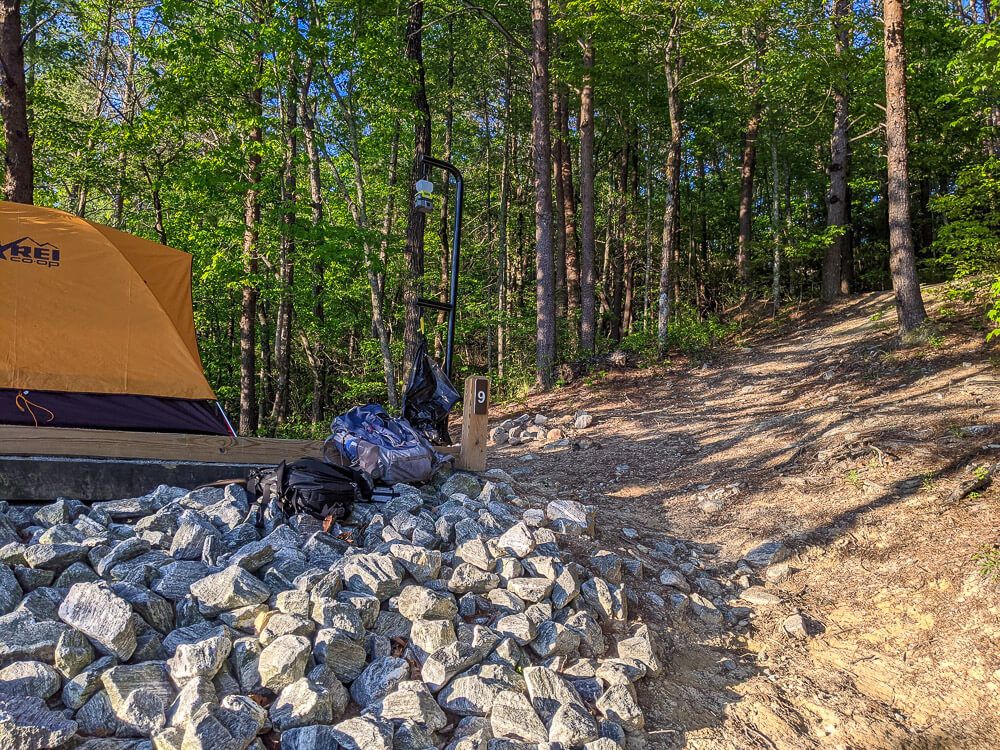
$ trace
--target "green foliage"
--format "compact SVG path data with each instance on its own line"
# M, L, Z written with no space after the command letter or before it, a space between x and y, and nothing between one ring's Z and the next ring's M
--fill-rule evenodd
M668 328L668 340L671 346L689 355L702 354L712 349L734 333L739 328L734 321L724 322L718 316L712 315L702 318L690 305L682 304L676 309L674 317Z
M992 581L1000 581L1000 544L983 544L972 556L972 561L977 564L981 576Z

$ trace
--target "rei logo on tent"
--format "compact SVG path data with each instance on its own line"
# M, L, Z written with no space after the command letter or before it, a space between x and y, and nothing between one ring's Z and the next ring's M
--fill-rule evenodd
M60 266L60 250L50 243L40 243L30 237L24 237L0 245L0 260L30 264L50 268L54 268Z

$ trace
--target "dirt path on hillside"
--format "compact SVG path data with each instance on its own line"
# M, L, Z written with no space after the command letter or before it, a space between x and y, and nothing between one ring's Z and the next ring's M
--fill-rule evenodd
M490 461L549 494L597 505L600 545L637 556L645 563L638 610L660 635L666 668L640 689L652 748L752 749L1000 748L1000 586L981 578L971 556L981 545L998 541L1000 506L995 486L952 501L954 489L1000 459L1000 374L984 344L973 309L943 300L941 289L929 291L939 330L925 345L897 351L893 343L894 313L889 295L861 296L825 314L789 322L787 333L756 341L706 364L614 373L509 407L503 416L540 412L565 426L571 445L533 443L492 449ZM697 592L722 604L722 618L693 610L659 582L660 571L678 563L670 554L674 541L693 554L685 569ZM768 540L780 540L792 552L786 581L776 567L770 580L737 564L747 551ZM813 634L804 640L788 636L781 624L794 613L804 614ZM748 584L762 585L779 603L750 605L738 597ZM578 408L593 414L596 423L584 432L570 429Z

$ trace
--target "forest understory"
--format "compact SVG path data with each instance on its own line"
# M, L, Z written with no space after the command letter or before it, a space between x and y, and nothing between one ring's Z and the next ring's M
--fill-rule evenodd
M493 448L490 462L552 494L596 505L601 544L645 560L639 612L658 633L666 666L639 689L651 747L707 750L827 748L870 750L997 748L1000 744L1000 652L1000 583L983 576L973 555L997 541L1000 492L979 480L1000 458L1000 375L997 354L979 335L969 335L982 320L982 307L954 300L944 285L923 288L937 331L922 344L901 349L896 343L892 296L886 292L855 296L832 307L804 310L778 332L765 333L707 363L666 364L655 369L612 371L506 407L500 418L544 412L569 433L568 446L526 444ZM670 589L660 584L655 546L673 538L702 551L705 576L733 584L723 596L739 612L738 560L765 540L781 540L790 550L788 579L773 584L756 571L748 582L762 585L773 604L753 605L748 625L708 624L696 615L655 605L657 595L669 600ZM802 640L788 636L781 624L796 612L804 615L814 634ZM596 419L588 430L572 430L573 415L583 408Z

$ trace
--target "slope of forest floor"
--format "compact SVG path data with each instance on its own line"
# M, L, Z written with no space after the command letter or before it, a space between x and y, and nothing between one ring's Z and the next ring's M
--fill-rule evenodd
M717 625L654 603L671 592L658 581L661 568L648 554L638 610L659 633L666 666L640 688L651 747L713 750L831 748L874 750L1000 748L1000 584L983 579L972 557L981 546L999 541L1000 495L996 484L959 499L955 490L1000 459L1000 357L984 343L981 308L948 300L943 286L925 291L936 331L924 345L897 348L893 300L887 293L858 296L826 310L809 310L708 362L609 373L504 407L499 418L540 411L564 426L572 444L491 447L491 462L547 493L597 505L600 545L628 554L648 553L665 540L680 540L702 551L705 572L732 584L723 594L736 614ZM740 625L738 560L765 540L782 540L791 550L789 578L777 584L753 577L781 602L753 607L749 625ZM817 632L809 639L792 639L781 626L795 612L806 616ZM588 430L572 430L573 414L583 408L596 418Z

